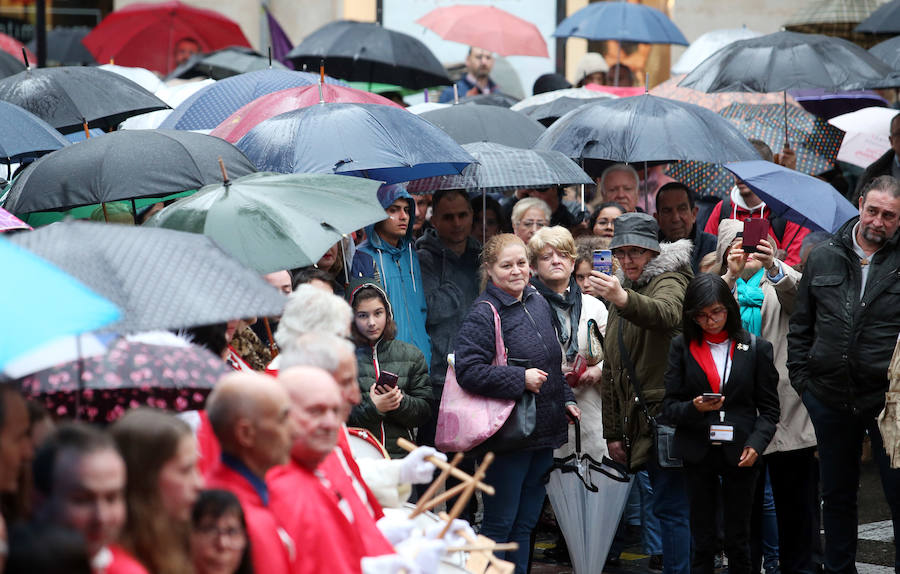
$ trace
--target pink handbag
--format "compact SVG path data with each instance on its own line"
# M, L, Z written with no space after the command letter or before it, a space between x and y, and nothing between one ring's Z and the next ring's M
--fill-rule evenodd
M491 398L467 392L459 386L452 364L448 364L436 427L435 444L438 449L445 452L466 452L480 444L496 433L505 423L516 404L515 400ZM495 366L507 366L507 353L502 335L500 318L496 309L491 303L484 301L491 307L494 319L495 347L495 357L491 364Z

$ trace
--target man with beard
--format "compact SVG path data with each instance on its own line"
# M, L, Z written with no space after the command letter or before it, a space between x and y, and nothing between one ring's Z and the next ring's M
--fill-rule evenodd
M470 47L466 60L466 72L456 84L457 94L460 99L481 94L488 94L498 91L498 87L490 78L490 74L494 65L494 55L490 51L475 47ZM454 99L454 91L452 86L444 89L439 98L439 103L452 103Z
M887 371L900 327L900 253L897 230L900 225L900 182L890 176L876 177L863 191L859 201L860 215L844 224L828 241L815 247L809 255L799 287L788 336L788 366L791 382L809 413L817 437L822 488L826 572L854 572L857 541L857 508L862 440L867 431L871 439L873 456L878 464L886 497L893 518L895 534L900 531L900 470L891 468L875 416L884 408L888 382ZM894 537L895 548L900 550L900 538ZM900 560L894 566L900 572Z

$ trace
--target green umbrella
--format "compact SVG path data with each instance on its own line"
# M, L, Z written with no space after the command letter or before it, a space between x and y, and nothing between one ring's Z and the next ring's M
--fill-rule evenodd
M262 273L311 265L317 262L343 235L385 219L385 213L376 196L380 182L356 177L318 174L281 174L261 172L201 188L197 193L179 200L155 214L145 225L204 234L215 240L223 249L248 266Z

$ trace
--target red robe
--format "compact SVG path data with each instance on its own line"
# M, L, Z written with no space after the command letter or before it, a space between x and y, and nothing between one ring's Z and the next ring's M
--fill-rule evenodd
M218 440L214 433L208 418L207 413L204 409L197 412L199 416L199 424L196 429L195 434L198 451L198 459L197 464L200 471L204 476L208 474L220 463L221 453L221 448Z
M784 263L792 267L801 262L800 250L803 239L812 231L808 228L803 227L791 221L786 221L784 235L781 239L776 238L777 248L786 250ZM735 219L741 221L749 217L755 218L768 217L772 214L768 205L762 210L749 211L738 205L732 201L732 213L726 215L725 219ZM718 231L723 203L719 201L710 214L704 229L705 232L718 236ZM784 242L790 242L786 246Z
M124 549L116 545L111 545L107 547L112 555L112 561L106 568L99 572L95 571L95 574L148 574L148 570L143 565Z
M270 508L265 505L259 494L245 477L221 462L206 476L207 488L217 488L230 491L236 495L240 502L244 513L252 552L253 567L255 572L270 574L291 574L297 548Z

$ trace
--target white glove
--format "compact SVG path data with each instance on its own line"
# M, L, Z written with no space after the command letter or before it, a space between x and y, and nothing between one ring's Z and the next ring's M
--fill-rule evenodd
M417 567L415 563L400 555L396 554L391 554L373 557L363 557L361 561L362 574L412 574L418 572Z
M445 553L445 542L438 540L434 540L422 537L420 534L414 534L413 536L400 544L395 548L398 553L414 563L416 567L413 571L417 574L437 574L441 559Z
M454 519L450 527L442 540L448 548L463 546L469 544L468 540L458 531L465 531L474 539L476 534L467 521L460 519ZM437 523L428 525L425 529L424 536L429 539L436 539L445 526L446 522L442 521Z
M446 462L447 458L444 454L437 451L434 448L426 446L420 446L414 450L401 460L399 476L400 482L410 484L424 484L432 482L436 466L424 459L430 456L433 456Z
M377 521L376 525L386 539L390 542L392 546L396 546L403 541L409 538L413 531L416 527L413 521L405 518L400 518L384 516Z

